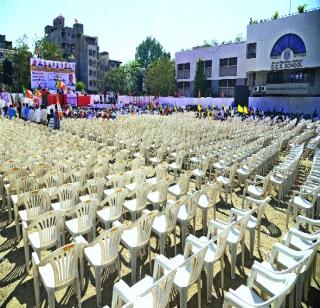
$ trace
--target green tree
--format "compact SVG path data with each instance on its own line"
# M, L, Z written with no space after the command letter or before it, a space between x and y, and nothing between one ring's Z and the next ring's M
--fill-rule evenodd
M117 93L124 94L128 93L128 87L127 80L128 82L127 73L124 67L125 66L120 66L120 67L110 71L108 73L105 77L104 82L104 89L108 91L113 91Z
M6 57L2 64L2 68L1 73L2 71L1 82L2 82L6 85L10 87L13 86L13 75L12 62L7 58Z
M140 95L142 92L144 74L140 64L138 61L130 61L123 66L127 76L127 88L128 94L136 95Z
M34 54L35 54L39 57L50 60L60 61L64 60L63 51L57 43L50 41L45 37L35 41L34 45L35 47Z
M146 69L151 63L158 59L163 58L165 57L170 59L170 53L165 52L163 47L156 39L151 37L147 37L144 41L140 43L136 49L135 60L139 62L141 66L141 67Z
M306 8L307 8L307 4L306 3L302 5L300 5L297 7L298 13L302 13L305 12Z
M279 16L279 12L277 11L276 10L272 16L272 19L277 19Z
M237 35L234 41L236 42L234 43L238 43L243 41L243 37L241 32L240 34Z
M196 66L196 70L194 82L194 97L200 97L205 94L206 86L205 82L206 80L204 73L204 68L203 64L204 62L200 59L199 59Z
M168 58L161 58L152 63L147 69L145 75L145 83L148 94L157 96L155 95L168 96L173 95L176 89L175 74L175 63Z
M84 91L85 90L85 86L84 82L80 81L77 81L76 84L76 90L79 91Z
M28 38L25 34L21 37L17 39L14 51L8 55L8 59L12 64L12 92L21 92L23 87L30 88L30 58L32 57L32 53L30 52L28 44L27 45Z

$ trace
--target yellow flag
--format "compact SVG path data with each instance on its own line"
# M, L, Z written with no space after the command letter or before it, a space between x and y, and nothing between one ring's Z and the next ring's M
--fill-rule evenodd
M240 105L238 105L237 110L239 113L243 113L244 111L242 106Z
M202 109L200 104L198 104L197 108L198 112L201 112L201 108Z
M245 114L248 114L248 110L246 106L244 106L243 111Z

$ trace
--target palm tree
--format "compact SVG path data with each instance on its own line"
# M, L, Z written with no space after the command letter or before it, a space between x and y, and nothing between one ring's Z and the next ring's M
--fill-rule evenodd
M276 10L272 16L272 19L277 19L279 16L279 12L277 11Z
M298 6L297 9L299 13L301 13L305 12L307 6L306 2L305 4L301 5Z

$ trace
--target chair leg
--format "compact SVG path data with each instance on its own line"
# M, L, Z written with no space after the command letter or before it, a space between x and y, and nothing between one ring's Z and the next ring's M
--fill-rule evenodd
M32 269L33 275L33 280L35 296L36 308L40 307L40 291L39 278L39 274L37 269L34 265Z
M99 267L95 267L95 275L96 285L97 301L97 306L100 307L101 307L101 268Z
M121 278L121 267L120 254L117 259L117 263L118 273L118 280L122 279Z
M208 213L207 209L203 209L202 212L202 224L203 234L206 235L207 229L207 219Z
M81 284L79 280L79 277L77 277L76 282L77 299L78 303L78 307L81 308Z
M241 253L242 261L241 259L242 265L243 270L244 268L244 258L245 248L244 250L245 246L245 243L244 238L241 242Z
M289 201L287 209L286 223L286 227L288 228L289 218L291 210L291 201Z
M29 262L30 264L29 251L29 245L27 236L26 231L23 227L23 235L24 249L26 265L26 269L28 273L30 270L30 266Z
M159 239L160 243L160 254L164 255L165 245L166 239L166 235L165 233L161 235L160 235Z
M187 308L187 288L181 288L180 291L180 308Z
M301 307L301 304L303 292L303 282L305 277L305 273L303 273L299 275L296 282L295 293L295 306L296 308Z
M15 225L17 237L17 240L20 241L20 239L21 235L20 232L19 219L17 211L15 214Z
M230 246L231 258L231 278L234 279L235 279L235 268L236 264L237 250L237 244L233 244Z
M137 264L137 252L136 250L132 250L131 253L131 277L132 283L133 285L136 281Z
M255 235L255 228L254 228L250 230L250 258L254 257L253 256L254 249Z
M187 225L186 221L183 221L180 226L181 230L181 238L182 250L184 249L184 245L186 236L186 231Z
M201 308L201 280L200 275L197 281L197 285L198 301L198 308Z
M211 302L212 291L213 281L213 263L210 263L206 265L206 269L207 283L207 302Z
M220 258L220 265L221 271L220 269L221 277L221 283L222 293L223 295L224 285L224 256L223 254Z
M174 249L175 255L177 255L177 251L176 246L177 245L176 242L176 229L175 227L173 231L174 237Z
M54 290L48 290L48 300L49 308L54 308L55 306L55 297Z
M149 240L148 247L148 257L149 261L148 259L149 263L149 273L151 274L152 273L151 258L151 247L150 242Z

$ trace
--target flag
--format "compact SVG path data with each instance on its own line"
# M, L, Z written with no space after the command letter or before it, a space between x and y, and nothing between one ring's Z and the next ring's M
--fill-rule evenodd
M244 114L248 114L248 110L246 106L244 106L243 111Z
M198 104L197 108L198 112L201 112L202 108L200 104Z
M174 108L175 113L177 110L177 105L175 103Z
M199 88L198 95L199 99L201 97L201 93Z
M239 113L243 113L244 111L242 106L240 105L238 105L237 110Z
M162 111L163 110L162 103L160 103L159 106L159 110Z

